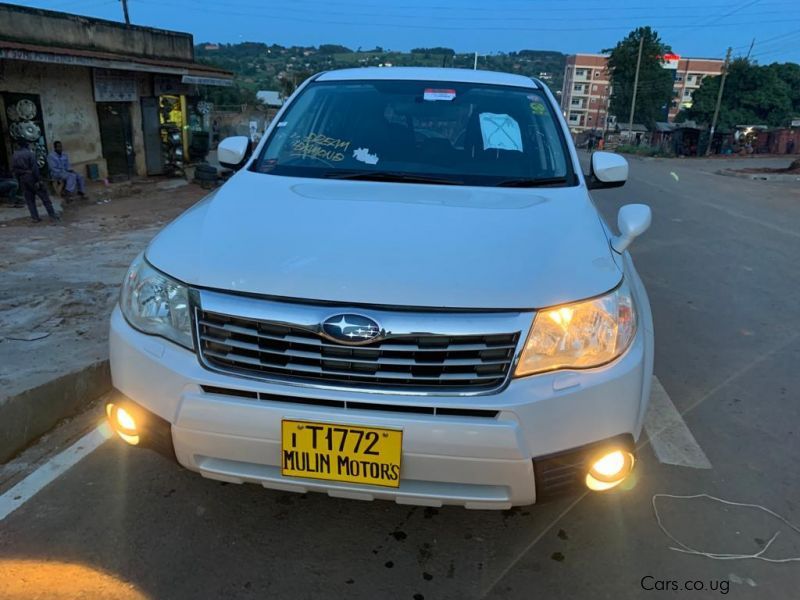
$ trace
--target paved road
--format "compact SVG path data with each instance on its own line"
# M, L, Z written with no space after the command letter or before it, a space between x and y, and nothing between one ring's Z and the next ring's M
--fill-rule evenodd
M624 188L595 193L596 202L612 223L619 205L641 201L653 206L654 225L632 250L651 297L657 338L656 374L713 466L705 471L661 464L647 444L642 449L636 477L628 489L610 495L587 495L501 513L405 507L383 502L360 503L311 494L302 496L204 480L150 454L109 442L0 523L0 597L4 586L53 586L40 595L48 598L54 589L75 590L81 576L91 576L99 596L126 598L614 598L707 597L766 598L800 598L800 562L776 564L753 560L722 561L675 552L654 519L651 498L658 493L682 495L705 493L731 500L762 505L800 524L800 405L797 400L800 389L800 186L755 182L713 175L721 161L631 160L631 182ZM755 553L778 531L782 532L765 556L800 556L800 534L760 510L723 505L704 499L690 501L665 498L659 505L664 523L676 537L693 547L717 553ZM722 588L715 591L683 591L686 580L691 587Z

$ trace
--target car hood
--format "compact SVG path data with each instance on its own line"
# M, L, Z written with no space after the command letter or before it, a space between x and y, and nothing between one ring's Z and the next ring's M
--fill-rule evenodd
M392 306L494 309L539 308L598 295L616 286L622 278L596 211L584 187L515 189L295 178L240 171L225 185L164 229L151 243L145 255L154 267L192 286L297 299Z

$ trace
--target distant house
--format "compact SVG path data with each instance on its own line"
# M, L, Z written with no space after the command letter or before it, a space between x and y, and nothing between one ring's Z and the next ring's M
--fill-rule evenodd
M643 143L647 143L648 129L644 124L633 123L631 127L629 123L621 123L617 122L616 128L620 139L623 143L634 143L638 144Z
M651 145L658 147L664 150L672 150L671 140L676 127L675 123L663 122L656 122L654 130L651 139Z
M273 91L263 90L257 92L256 96L259 101L268 107L277 108L281 107L283 103L283 99L282 99L279 91Z

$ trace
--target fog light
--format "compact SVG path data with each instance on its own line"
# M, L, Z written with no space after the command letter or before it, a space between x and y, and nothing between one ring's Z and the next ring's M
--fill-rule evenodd
M118 435L126 442L132 445L139 445L140 438L136 420L132 414L124 408L109 402L106 407L106 412L111 426Z
M134 419L124 408L120 407L116 411L116 418L118 425L119 423L120 428L131 431L136 431L136 425Z
M625 450L618 449L607 452L596 459L593 463L586 477L586 486L593 490L598 491L610 489L618 485L629 475L633 468L634 462L633 454Z

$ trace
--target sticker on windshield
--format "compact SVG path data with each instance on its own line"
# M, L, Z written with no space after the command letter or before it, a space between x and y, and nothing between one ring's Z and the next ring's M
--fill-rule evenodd
M364 163L372 165L377 164L379 160L377 154L371 154L368 148L358 148L353 151L353 158Z
M318 133L310 133L303 137L295 134L291 139L291 156L303 158L312 158L327 161L339 162L345 158L345 154L351 143L350 141L334 138Z
M452 89L443 89L425 88L423 98L426 101L452 101L456 96L456 90Z
M546 108L542 99L536 96L527 96L531 100L530 104L530 108L533 114L538 115L546 115Z
M521 131L518 123L508 114L480 113L479 118L484 150L495 149L517 151L523 152L522 144Z

